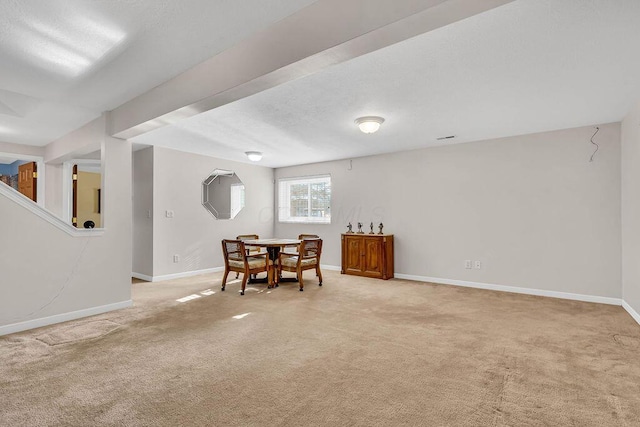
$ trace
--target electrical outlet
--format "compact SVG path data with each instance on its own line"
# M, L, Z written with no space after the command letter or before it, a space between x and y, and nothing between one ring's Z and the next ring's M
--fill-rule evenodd
M167 210L166 213L166 217L169 218L174 218L174 211L171 210Z
M178 263L179 261L179 255L174 255L173 257L173 261L174 263Z
M480 269L482 268L482 264L481 261L477 260L476 262L475 260L475 269Z
M471 269L472 267L472 261L470 260L465 260L465 268L467 269Z

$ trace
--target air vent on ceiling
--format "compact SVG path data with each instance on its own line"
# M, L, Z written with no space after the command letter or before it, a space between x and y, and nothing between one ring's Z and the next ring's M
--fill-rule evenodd
M447 140L455 138L455 135L449 135L451 136L446 136L437 138L437 141L440 141Z

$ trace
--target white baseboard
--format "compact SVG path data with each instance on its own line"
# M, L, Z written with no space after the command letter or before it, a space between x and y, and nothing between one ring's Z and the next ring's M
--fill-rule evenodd
M530 295L531 295L605 304L612 305L623 306L636 321L640 324L640 315L624 301L619 298L606 297L562 292L520 287L465 281L415 275L401 274L396 273L394 277L401 279L474 288ZM159 276L149 276L138 273L132 273L133 277L152 282L188 277L204 274L224 271L224 267L213 268ZM342 271L340 266L321 264L321 269L329 271Z
M395 274L395 278L411 280L466 287L514 293L548 297L598 303L621 306L623 302L621 298L617 298L587 295L537 289L483 283L430 277L401 274Z
M148 282L152 282L154 277L143 274L134 272L132 272L131 275L134 278L146 281Z
M30 320L23 322L0 326L0 336L37 328L50 325L77 319L100 314L112 311L130 307L134 304L132 300L130 300L104 305L56 315L48 317Z
M640 323L640 314L631 307L627 302L623 300L622 302L622 306L632 317L639 325Z
M136 278L150 282L157 282L182 278L195 276L198 275L224 271L224 267L214 267L216 268L203 269L171 274L154 276L150 276L139 273L133 272L131 273L132 277Z

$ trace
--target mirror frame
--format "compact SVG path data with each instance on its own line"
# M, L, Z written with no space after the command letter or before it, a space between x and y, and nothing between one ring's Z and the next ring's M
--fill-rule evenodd
M235 177L244 185L242 181L234 171L217 168L216 167L202 183L202 204L205 209L217 220L226 220L233 219L238 215L228 218L219 218L220 214L217 209L213 205L213 200L209 200L209 187L217 178L222 176L229 177ZM244 207L244 206L237 212L239 213Z

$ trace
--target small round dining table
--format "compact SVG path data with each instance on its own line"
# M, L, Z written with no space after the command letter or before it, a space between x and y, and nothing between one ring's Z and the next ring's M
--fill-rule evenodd
M243 242L245 246L258 247L262 247L266 248L269 258L273 263L271 268L275 268L278 257L281 250L287 247L298 247L302 240L296 239L272 238L270 239L254 239L244 240ZM278 287L279 282L294 282L298 280L295 278L282 278L278 277L278 274L273 274L274 280L274 286ZM267 279L250 279L248 283L255 283L262 282Z

